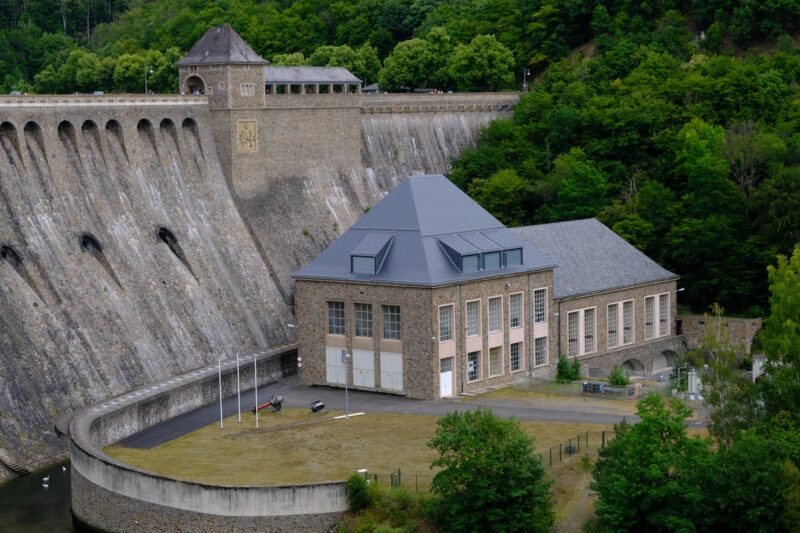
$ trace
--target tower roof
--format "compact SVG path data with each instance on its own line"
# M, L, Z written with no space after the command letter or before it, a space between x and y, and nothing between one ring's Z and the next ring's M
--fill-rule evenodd
M219 64L244 64L265 65L269 62L260 56L227 24L209 29L181 60L176 63L180 66Z
M492 277L504 276L553 268L553 264L481 207L442 175L408 177L316 258L292 276L297 279L352 281L367 283L427 286L438 286Z

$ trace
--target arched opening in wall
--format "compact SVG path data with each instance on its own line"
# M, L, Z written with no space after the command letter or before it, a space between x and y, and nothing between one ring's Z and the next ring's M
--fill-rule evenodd
M119 288L123 288L119 280L104 253L103 248L98 239L92 234L88 232L85 232L81 234L79 241L80 245L82 251L92 256L108 274L114 282Z
M644 375L645 371L644 365L637 359L628 359L622 364L622 368L628 375L633 376L640 376Z
M38 172L42 174L45 169L50 169L42 133L40 126L35 121L28 121L24 128L24 134L28 153Z
M185 82L184 89L185 94L192 94L196 95L205 94L205 82L198 76L194 75L187 78Z
M187 118L182 121L183 140L188 143L190 147L189 150L194 151L196 155L199 155L204 158L204 154L196 121L191 118Z
M58 134L65 152L66 157L78 172L82 172L82 162L79 154L75 129L73 125L68 121L61 121L58 126Z
M150 146L157 155L159 152L157 144L153 127L151 123L148 119L141 119L137 124L137 130L139 134L140 139L145 143L149 143Z
M99 129L96 123L91 120L87 120L82 124L81 131L84 142L89 146L94 165L99 168L101 163L105 164L105 156L103 152L100 138Z
M653 368L652 372L655 373L671 370L678 357L674 351L670 350L666 350L655 356L653 364Z
M174 122L170 118L161 119L160 126L161 138L171 144L170 149L175 157L180 158L181 152L180 146L178 142L177 134Z
M167 245L176 258L181 261L194 278L199 281L177 239L171 230L163 226L158 228L157 232L157 236L160 241Z
M44 303L44 298L28 272L20 255L14 248L8 245L0 246L0 259L10 265L37 296Z
M128 156L124 139L122 128L120 124L117 120L112 119L107 122L105 126L106 139L110 147L113 147L111 151L112 156L118 156L113 152L116 150L122 153L126 161L128 161Z
M16 128L9 122L3 122L0 125L0 146L6 155L11 164L19 170L24 169L24 164L21 157L21 153L19 149L19 143Z

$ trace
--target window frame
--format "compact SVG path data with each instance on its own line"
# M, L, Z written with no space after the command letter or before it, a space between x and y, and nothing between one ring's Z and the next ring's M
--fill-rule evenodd
M594 353L597 351L597 337L596 333L597 325L597 316L596 307L589 307L581 310L583 325L583 340L584 340L581 352L581 355L586 355ZM591 312L591 332L588 332L587 323L587 315L590 310ZM587 348L587 343L591 338L591 350Z
M372 310L372 303L354 302L353 307L354 318L353 322L354 328L354 337L365 338L372 338L374 333L374 320ZM368 328L369 335L359 334L359 327L360 323L364 318L360 316L363 311L359 311L359 307L366 308L368 318L367 316L368 326L361 326Z
M548 353L548 336L543 336L534 338L534 367L539 367L547 365L549 360ZM541 363L537 362L537 341L543 341L544 346L543 351L543 358Z
M509 344L509 367L510 373L520 372L524 370L524 342L515 342ZM517 362L517 369L514 368L514 362L515 356L514 351L514 347L517 347L517 352L516 356Z
M388 304L381 304L382 316L382 339L387 340L401 340L402 338L401 332L402 324L402 314L400 305ZM388 331L387 326L390 323L394 324L396 322L387 320L387 311L391 308L397 308L396 333L396 337L387 336ZM389 312L390 317L393 313Z
M607 349L613 349L619 346L619 319L620 302L614 302L607 305L606 322L607 328ZM612 326L612 317L613 319L613 329Z
M547 323L547 307L548 289L546 288L538 288L533 290L533 324L542 324ZM537 308L537 294L542 294L541 309L541 319Z
M454 342L455 338L454 333L455 333L454 326L454 304L452 303L440 305L438 308L438 342ZM442 325L442 310L448 309L450 314L449 319L449 337L445 339L442 333L443 330Z
M489 348L488 353L489 358L488 373L488 378L493 378L498 377L504 375L504 367L503 365L504 361L503 346L496 346ZM493 373L492 365L493 363L493 354L497 354L497 363L498 373Z
M569 311L567 318L567 335L568 357L576 357L580 356L580 327L581 313L579 309L574 311ZM573 335L573 316L574 318L574 338Z
M503 299L502 295L489 297L487 300L487 332L491 334L495 333L499 333L503 331ZM497 302L496 308L497 316L493 316L492 309L492 302ZM496 329L493 329L493 323L496 323Z
M509 321L508 323L509 329L517 329L523 327L524 305L524 292L509 293L508 300L508 313ZM518 299L518 307L516 317L514 311L512 304L515 298ZM515 326L513 322L515 318L517 322Z
M327 300L327 335L333 335L346 336L346 317L345 302L338 300ZM332 317L332 304L339 304L341 309L336 309L336 311L341 311L341 317ZM341 319L341 324L334 325L334 320L338 320Z
M482 332L481 299L477 299L473 300L465 301L465 332L467 338L477 337L481 336ZM476 332L470 334L470 304L473 304L477 311L477 315L475 318Z
M481 350L477 350L475 351L467 353L467 367L466 371L467 383L473 383L481 380ZM473 367L474 369L475 377L471 379L470 377L471 375L469 364L470 364L470 359L474 354L476 357L475 363Z

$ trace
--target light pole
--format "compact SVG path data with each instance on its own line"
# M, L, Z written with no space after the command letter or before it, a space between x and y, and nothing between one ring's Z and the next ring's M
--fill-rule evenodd
M144 93L148 95L148 74L153 74L153 70L151 65L145 65L144 68Z
M527 80L527 76L531 73L527 67L523 67L523 85L522 87L524 92L527 92L528 88Z

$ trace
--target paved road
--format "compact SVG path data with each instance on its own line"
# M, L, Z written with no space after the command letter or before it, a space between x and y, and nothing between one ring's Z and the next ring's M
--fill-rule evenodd
M588 401L576 409L574 403L561 400L543 400L536 405L513 399L489 399L473 398L468 401L461 397L439 400L414 400L399 396L358 391L349 391L349 412L386 412L427 415L442 415L450 411L474 409L479 406L487 407L503 417L513 416L527 420L612 424L619 422L624 415L633 422L639 419L621 410L614 412L608 408L607 402L596 408ZM121 441L122 445L135 448L151 448L192 432L219 420L219 403L212 403L151 427ZM345 407L344 389L325 387L310 387L301 385L296 375L258 389L259 402L263 403L274 395L284 396L284 407L309 407L313 400L322 400L327 408L344 411ZM253 417L249 410L254 404L253 390L241 394L242 417ZM225 417L237 414L237 397L223 399L223 412Z

